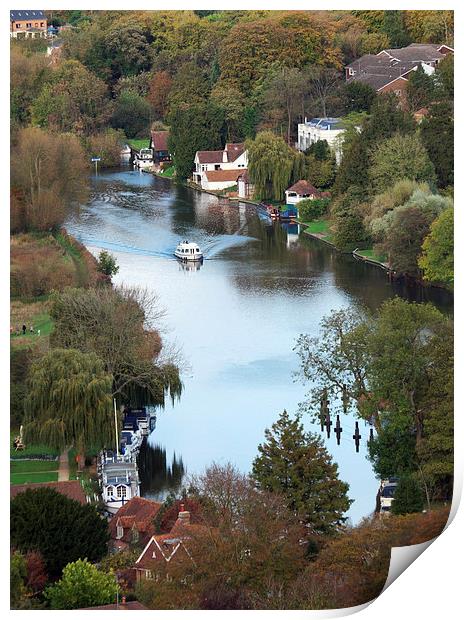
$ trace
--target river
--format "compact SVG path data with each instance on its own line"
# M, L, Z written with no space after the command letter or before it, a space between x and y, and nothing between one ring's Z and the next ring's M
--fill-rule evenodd
M156 292L166 313L162 333L165 344L182 352L184 389L181 399L158 414L156 428L142 457L142 494L158 499L178 484L184 473L198 473L214 461L221 463L231 462L244 472L249 471L266 427L270 427L283 409L294 415L308 388L295 379L299 359L293 349L299 333L317 335L321 318L332 310L347 307L375 309L387 298L398 294L411 300L430 301L449 311L453 301L443 291L390 284L382 271L335 252L322 243L298 231L298 226L271 225L251 205L230 203L128 168L102 173L92 179L92 198L65 225L95 256L103 247L115 256L120 268L113 282L144 286ZM356 454L353 438L354 420L345 416L340 447L333 433L325 444L339 466L340 477L350 485L349 495L354 501L348 514L354 524L373 511L378 484L365 454L369 429L361 422L361 448ZM184 266L171 256L178 241L185 239L198 243L206 258L201 266ZM304 418L305 427L317 433L321 429Z

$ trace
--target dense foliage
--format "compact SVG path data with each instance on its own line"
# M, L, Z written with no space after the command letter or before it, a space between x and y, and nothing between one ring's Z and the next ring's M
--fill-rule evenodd
M50 488L28 490L17 495L11 501L11 544L21 552L36 551L40 552L46 565L48 573L51 578L59 577L64 566L81 558L87 558L90 562L98 561L105 553L109 535L106 521L100 517L93 506L81 504Z

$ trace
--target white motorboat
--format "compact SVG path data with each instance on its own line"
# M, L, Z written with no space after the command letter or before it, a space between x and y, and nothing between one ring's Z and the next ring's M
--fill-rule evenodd
M200 249L198 245L194 243L186 241L182 241L176 248L174 255L178 258L183 261L199 261L203 260L203 254Z
M144 169L149 168L153 166L153 150L149 148L143 148L137 153L136 153L134 161L133 160L134 165L140 169Z

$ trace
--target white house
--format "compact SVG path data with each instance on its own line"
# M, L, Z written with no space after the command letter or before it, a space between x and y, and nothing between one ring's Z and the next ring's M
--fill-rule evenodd
M237 185L238 178L242 171L239 169L235 169L223 170L219 169L215 170L205 171L201 173L200 182L202 189L212 191L218 191Z
M222 189L236 184L237 178L242 171L247 169L248 163L247 152L244 147L244 143L227 143L223 150L211 151L197 151L194 159L195 168L193 174L193 181L198 184L204 189ZM233 180L230 175L211 175L209 179L206 173L219 171L233 171L237 173Z
M286 190L286 205L297 205L301 200L306 199L312 199L319 198L321 194L312 184L305 180L300 180Z
M238 190L238 197L247 199L252 197L254 190L254 185L250 181L247 169L246 171L240 173L237 180Z
M309 120L305 118L305 122L298 124L298 139L297 148L301 151L305 151L313 144L322 140L326 140L329 146L334 153L338 164L340 163L342 154L342 137L345 129L340 118L314 118Z

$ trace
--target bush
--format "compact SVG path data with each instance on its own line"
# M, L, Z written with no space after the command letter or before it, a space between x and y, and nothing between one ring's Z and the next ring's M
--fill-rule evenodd
M101 166L106 167L116 166L120 164L121 160L121 156L120 154L123 142L125 141L124 132L112 129L108 129L108 130L92 135L86 140L86 148L89 158L94 157L101 157Z
M421 512L424 506L422 491L417 481L412 476L401 477L396 488L391 510L393 514L400 515Z
M327 213L330 200L326 198L320 199L304 199L298 203L298 209L299 219L305 222L311 221L320 217Z

